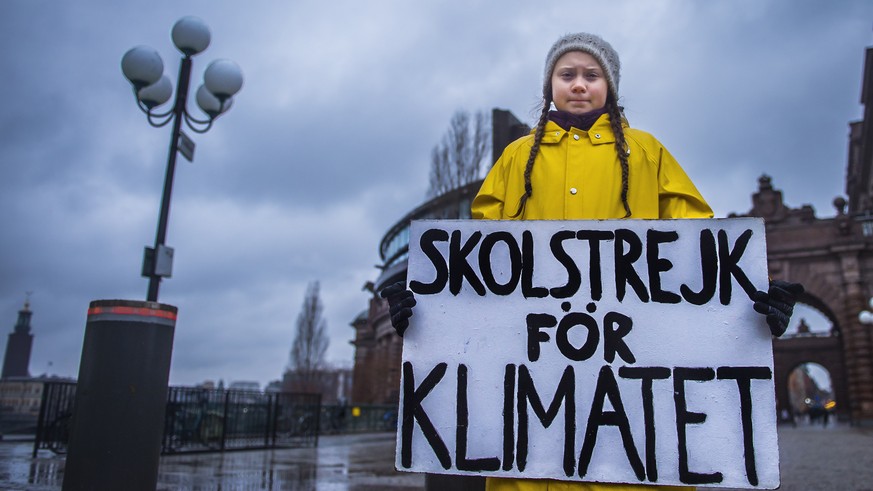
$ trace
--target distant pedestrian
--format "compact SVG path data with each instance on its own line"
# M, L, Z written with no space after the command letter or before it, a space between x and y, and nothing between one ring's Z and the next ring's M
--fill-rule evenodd
M781 417L783 423L791 423L793 427L797 426L796 420L793 415L793 412L787 409L783 408L780 413Z

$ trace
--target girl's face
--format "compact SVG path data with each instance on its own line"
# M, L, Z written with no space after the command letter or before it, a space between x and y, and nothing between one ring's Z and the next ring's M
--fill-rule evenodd
M557 109L579 115L603 108L606 102L608 91L608 84L603 70L594 57L587 53L580 51L570 51L561 56L557 61L551 77L552 93L552 99Z

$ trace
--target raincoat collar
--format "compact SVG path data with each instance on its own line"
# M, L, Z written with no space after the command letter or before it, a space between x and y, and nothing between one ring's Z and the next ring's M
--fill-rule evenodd
M558 144L565 136L578 135L584 138L588 138L591 143L595 145L604 144L608 143L612 145L615 141L614 133L611 128L609 114L602 114L587 132L576 128L572 128L568 131L563 129L559 125L552 121L547 121L541 144ZM626 120L622 117L622 127L628 127ZM530 133L535 134L535 129Z

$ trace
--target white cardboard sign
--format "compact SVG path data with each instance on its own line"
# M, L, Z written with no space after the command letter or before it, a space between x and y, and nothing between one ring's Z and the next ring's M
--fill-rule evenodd
M413 221L411 228L407 285L418 300L404 338L396 468L404 471L586 481L774 489L779 486L779 474L771 336L763 316L753 311L750 293L768 287L764 223L756 218L702 220L510 221L454 220Z

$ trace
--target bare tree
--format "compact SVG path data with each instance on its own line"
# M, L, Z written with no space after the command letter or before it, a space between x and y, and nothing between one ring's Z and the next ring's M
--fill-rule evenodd
M322 316L323 308L319 294L320 286L318 281L308 284L303 304L296 321L296 331L290 355L290 370L293 374L295 390L309 392L318 392L320 388L320 372L323 367L325 353L329 344L326 322Z
M431 197L436 196L474 181L480 177L482 160L487 153L490 136L488 116L480 110L473 117L469 112L460 110L455 112L450 121L449 128L438 145L433 148L431 159L430 186L428 193Z

